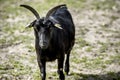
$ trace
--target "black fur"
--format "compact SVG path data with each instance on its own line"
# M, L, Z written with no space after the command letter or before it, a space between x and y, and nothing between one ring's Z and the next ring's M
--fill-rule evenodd
M32 26L35 26L34 30L35 34L35 47L37 55L38 64L40 68L42 80L45 80L46 76L46 62L49 61L53 61L57 59L58 61L58 72L60 80L65 80L65 77L63 71L63 66L65 55L66 53L65 69L66 74L68 74L69 70L69 59L70 53L75 41L75 29L73 21L71 15L68 10L66 6L61 6L52 13L49 15L47 19L43 18L43 19L36 20L32 22ZM44 49L41 48L39 44L41 42L39 42L40 37L38 33L40 29L38 28L42 28L39 26L42 26L43 30L45 29L46 31L48 23L51 24L48 26L53 26L48 30L47 30L49 34L49 42L50 40L48 47ZM54 24L57 23L56 21L60 22L57 24L60 24L62 29L57 28ZM56 20L54 20L49 17L52 17Z

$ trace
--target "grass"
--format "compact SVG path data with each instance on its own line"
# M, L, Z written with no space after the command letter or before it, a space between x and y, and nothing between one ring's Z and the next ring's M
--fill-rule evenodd
M88 52L92 52L92 48L94 47L90 46L88 47L87 47L86 51Z
M39 74L40 74L39 70L35 70L37 71L33 74L33 79L36 80L40 80L41 79Z
M30 69L32 69L28 66L26 66L20 62L19 63L19 59L18 61L14 58L12 57L14 56L9 56L9 60L8 58L9 62L10 63L6 62L3 62L6 64L1 64L0 67L0 73L1 75L6 74L6 73L11 75L14 76L24 75L30 73Z
M30 77L31 80L37 80L41 79L39 69L37 64L35 51L34 44L34 35L32 31L32 29L25 29L25 25L26 25L36 18L32 15L32 13L25 9L18 6L21 4L28 4L34 7L40 13L41 17L45 15L49 9L59 4L67 4L68 8L74 10L78 10L78 12L77 13L73 12L72 11L73 15L78 14L80 15L82 10L87 10L85 9L89 7L89 5L86 6L85 1L90 2L87 0L75 0L77 1L72 0L66 1L68 0L46 0L42 1L36 0L35 1L21 0L15 1L17 0L9 0L3 1L5 0L0 0L0 6L1 4L0 11L0 17L1 15L0 24L0 54L0 61L1 59L0 66L0 80L4 77L8 80L25 80ZM112 71L106 71L107 68L112 65L118 65L119 68L120 62L119 49L120 43L119 41L113 42L107 41L109 42L102 42L98 41L95 45L87 41L84 36L89 30L88 26L81 26L81 28L79 32L80 37L78 38L77 36L76 40L76 44L75 47L74 47L70 58L71 68L70 75L66 76L66 80L114 80L118 80L120 79L119 70L118 72ZM106 0L100 1L96 0L98 1L94 1L91 10L93 9L100 10L112 10L113 8L119 6L112 0ZM53 64L57 62L51 62L53 63L48 63L47 70L48 68L47 75L47 80L57 79L58 80L58 74L56 73L57 69L57 65ZM119 36L117 35L117 38L116 38L114 34L118 34L119 34L119 30L112 30L108 27L110 26L102 25L97 25L101 27L100 31L108 32L112 34L112 36L107 37L108 39L112 37L113 38L118 39L119 39ZM111 21L112 20L116 20L120 18L117 16L110 16ZM115 52L111 55L112 51L111 48L113 48ZM97 70L101 71L101 73L94 72ZM56 69L56 71L50 71L48 70L53 70L51 69ZM14 49L19 49L21 50L16 50L14 53ZM76 25L76 27L80 27L80 25ZM111 51L110 55L109 51ZM19 46L22 45L23 47ZM4 76L6 75L8 75L9 76ZM98 34L101 35L103 34Z
M90 44L85 40L82 38L80 38L75 41L79 44L79 48L85 47L86 46L90 46Z
M102 53L106 52L108 48L108 44L107 43L103 43L99 50L101 53Z
M113 8L118 6L116 5L115 1L111 0L107 0L101 1L98 0L93 3L95 9L101 9L105 10L106 9L113 9Z

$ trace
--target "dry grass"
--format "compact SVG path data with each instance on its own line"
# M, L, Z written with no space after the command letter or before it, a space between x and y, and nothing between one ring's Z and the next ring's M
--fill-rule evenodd
M25 25L34 19L34 17L30 12L25 10L25 9L19 7L20 4L29 4L31 5L39 11L41 16L44 16L47 11L54 6L62 3L66 3L68 5L69 9L72 14L76 28L76 43L72 51L70 58L71 68L70 66L71 71L69 76L66 76L66 80L120 80L120 15L119 17L120 11L120 1L118 0L81 0L82 1L76 0L78 1L70 0L69 1L63 0L30 0L17 0L19 1L13 0L0 0L0 80L38 80L40 79L39 75L39 71L36 60L36 55L34 47L34 37L33 30L31 29L25 30ZM57 69L57 62L56 61L47 63L47 80L58 80ZM38 4L41 3L43 4Z

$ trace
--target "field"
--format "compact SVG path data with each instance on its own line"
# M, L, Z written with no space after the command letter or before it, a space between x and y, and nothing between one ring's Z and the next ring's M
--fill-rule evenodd
M40 74L39 69L37 63L36 55L34 45L34 33L32 28L28 29L25 29L25 26L35 19L34 15L29 11L19 6L21 4L26 4L30 5L36 9L40 14L41 17L45 16L48 11L49 10L53 7L60 4L67 4L68 8L72 15L75 24L76 32L76 39L74 47L71 53L70 60L70 73L67 77L66 75L66 80L120 80L120 0L0 0L0 80L41 80L39 74ZM47 65L47 80L58 80L57 67L57 61L52 61L54 62L48 62Z

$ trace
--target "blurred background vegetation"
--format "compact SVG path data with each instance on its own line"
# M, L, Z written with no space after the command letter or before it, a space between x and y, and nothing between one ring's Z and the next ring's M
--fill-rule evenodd
M76 42L74 47L72 51L70 59L71 67L70 75L66 76L66 80L120 80L120 15L120 1L118 0L0 0L0 80L40 80L39 71L39 69L37 65L35 49L34 48L34 33L32 28L30 29L25 29L25 26L35 19L34 15L32 13L25 9L20 7L19 5L22 4L27 4L33 7L39 12L41 17L45 16L48 10L49 10L53 7L60 4L67 4L68 8L72 15L76 28ZM58 80L57 69L57 62L55 61L56 62L51 62L47 64L47 80Z

